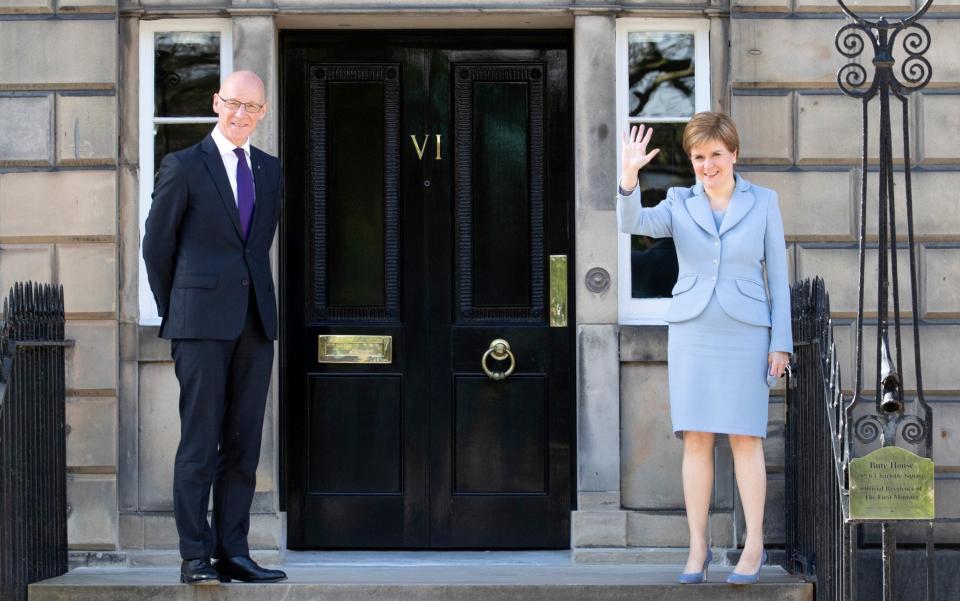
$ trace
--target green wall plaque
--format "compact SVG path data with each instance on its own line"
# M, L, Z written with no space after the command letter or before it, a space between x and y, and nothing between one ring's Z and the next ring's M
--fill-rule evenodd
M850 460L850 518L868 520L930 520L934 518L934 462L930 459L921 457L905 449L897 447L883 447L863 457Z

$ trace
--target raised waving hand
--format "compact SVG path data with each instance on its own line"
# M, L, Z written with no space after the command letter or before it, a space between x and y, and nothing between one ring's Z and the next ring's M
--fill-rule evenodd
M622 152L622 171L620 186L624 191L631 191L638 185L638 172L645 166L659 153L659 149L653 149L647 153L647 148L654 130L641 124L632 126L629 132L621 132Z

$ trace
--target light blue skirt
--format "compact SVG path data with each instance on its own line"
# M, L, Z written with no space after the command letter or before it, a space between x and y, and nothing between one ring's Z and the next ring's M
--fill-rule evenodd
M668 363L671 418L674 432L695 431L766 437L769 395L767 378L770 335L768 327L745 324L726 315L715 294L702 314L691 320L668 324Z

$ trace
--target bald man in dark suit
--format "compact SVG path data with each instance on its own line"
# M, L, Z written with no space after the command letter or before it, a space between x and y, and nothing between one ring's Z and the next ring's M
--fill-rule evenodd
M283 571L263 569L250 558L247 540L267 396L277 335L277 310L269 254L280 214L282 194L280 160L250 145L249 138L267 112L264 85L256 73L241 71L230 74L213 97L213 110L219 116L215 129L198 144L165 156L159 170L142 245L150 285L162 320L160 336L170 340L180 391L181 436L174 468L174 506L181 556L181 581L190 584L217 584L222 581L273 582L287 578ZM206 520L211 487L213 492L212 524Z

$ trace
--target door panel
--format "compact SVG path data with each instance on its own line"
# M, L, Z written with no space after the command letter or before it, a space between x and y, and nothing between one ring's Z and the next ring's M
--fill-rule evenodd
M569 125L565 96L547 88L565 89L567 52L555 49L519 49L487 53L471 49L447 51L435 59L432 94L450 93L449 101L435 104L452 108L445 120L455 127L453 182L449 185L455 201L452 248L454 266L443 276L430 279L434 298L454 288L454 315L430 322L432 340L451 340L448 352L436 356L431 368L431 424L452 424L449 428L431 428L431 541L434 547L534 548L565 547L569 545L572 399L570 371L572 351L570 328L550 328L547 297L550 254L572 255L571 241L564 235L569 218L569 189L563 182L569 173ZM502 381L491 380L482 372L481 361L495 339L508 342L513 358L498 363L488 357L488 369L504 372L513 360L514 372ZM473 409L469 419L477 419L472 437L462 438L465 408ZM452 374L453 386L440 386L434 373ZM548 222L547 205L562 205ZM557 181L548 191L547 181Z
M385 303L384 271L384 180L356 167L365 164L383 164L385 156L385 99L383 81L368 82L332 82L328 84L327 113L329 120L328 142L335 141L334 148L328 154L328 170L340 176L330 178L328 215L330 222L326 255L329 259L329 303L335 307L362 306L384 307Z
M545 377L541 376L521 376L511 381L509 395L505 386L485 376L458 376L455 381L454 404L454 494L546 494L548 481L547 431L546 424L547 412Z
M424 491L427 473L423 462L427 422L421 399L427 382L427 368L421 361L409 361L408 348L424 348L423 312L403 312L402 307L416 305L403 297L405 281L423 279L415 263L401 260L401 237L412 250L423 236L415 220L401 233L401 106L411 102L403 97L401 64L415 80L418 62L400 53L376 53L377 59L357 63L354 56L337 57L311 48L309 44L290 44L285 54L283 121L285 187L281 257L282 289L281 394L284 444L283 467L289 520L288 543L291 548L353 547L419 547L430 542ZM391 363L322 363L318 336L388 336L392 351Z
M465 120L464 131L458 130L458 152L464 151L467 142L472 153L472 221L470 231L472 239L498 241L494 244L479 244L473 256L475 305L479 307L528 307L531 303L528 284L530 280L530 213L528 185L528 93L526 84L513 82L475 82L472 87L458 88L457 121ZM472 134L470 140L463 140L467 131ZM460 116L460 111L470 111L469 115Z
M330 376L316 376L311 378L308 386L310 402L308 410L310 450L308 457L309 495L348 494L397 495L402 493L402 411L401 378L397 376L370 377Z
M282 228L282 353L283 471L291 548L543 548L568 546L571 503L573 396L571 327L549 327L549 255L572 255L568 73L569 33L441 35L437 34L298 32L283 34L283 138L286 202ZM384 363L369 362L372 345L355 349L360 363L327 363L317 350L320 336L390 336L393 355ZM508 340L513 359L490 346L496 338ZM481 366L483 356L491 374L513 368L508 377L494 381Z
M367 64L307 63L306 68L310 82L310 111L308 153L312 179L312 280L314 284L314 319L397 319L399 299L399 147L400 77L398 64Z
M457 281L458 320L483 320L542 319L544 312L544 232L543 175L544 161L542 64L507 63L461 64L454 66L455 76L454 120L456 128L455 165Z

